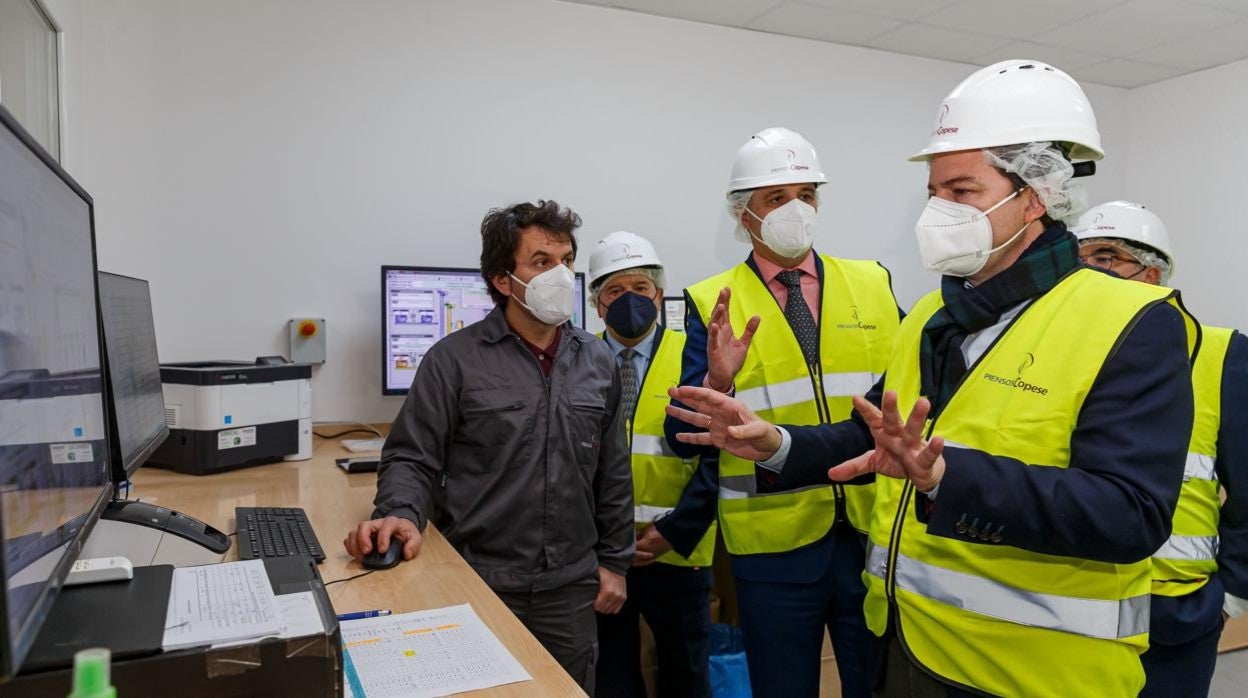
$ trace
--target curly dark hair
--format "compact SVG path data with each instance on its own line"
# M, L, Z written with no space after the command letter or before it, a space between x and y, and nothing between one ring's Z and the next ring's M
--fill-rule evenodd
M515 253L518 246L521 230L535 226L561 240L570 240L575 256L577 248L575 232L582 222L579 215L551 200L539 200L536 204L527 202L490 210L481 223L482 249L480 260L480 269L490 294L496 304L503 304L507 297L496 289L492 281L494 277L511 273L515 268Z

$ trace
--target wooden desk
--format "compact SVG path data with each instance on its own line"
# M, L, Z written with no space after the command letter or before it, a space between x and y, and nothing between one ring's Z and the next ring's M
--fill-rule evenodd
M348 454L337 442L318 440L313 460L273 464L207 476L190 476L146 467L136 474L131 496L191 515L228 533L235 532L234 507L295 506L304 508L327 557L319 571L327 583L367 571L347 554L341 543L346 533L371 514L375 491L376 473L346 475L333 460ZM496 696L585 696L581 689L495 595L431 524L425 532L422 550L415 560L353 580L326 587L337 613L383 608L399 613L468 603L535 680L466 694ZM226 559L238 559L236 546L226 554Z

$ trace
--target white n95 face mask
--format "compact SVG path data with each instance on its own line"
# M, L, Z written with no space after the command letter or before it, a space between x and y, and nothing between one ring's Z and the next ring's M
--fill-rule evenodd
M533 277L527 284L509 272L512 279L526 288L526 303L513 294L511 298L527 309L542 323L553 326L561 325L571 319L573 310L575 277L572 271L564 264L560 264Z
M966 277L976 274L984 267L990 255L1014 242L1025 229L1025 225L1007 241L994 248L992 244L992 227L988 215L1023 191L1019 189L984 212L973 206L931 196L916 225L916 230L920 254L925 268L943 275Z
M813 245L817 216L817 209L801 200L794 199L772 211L764 218L760 218L746 206L746 212L761 222L761 237L752 235L778 255L787 259L794 259L805 254Z

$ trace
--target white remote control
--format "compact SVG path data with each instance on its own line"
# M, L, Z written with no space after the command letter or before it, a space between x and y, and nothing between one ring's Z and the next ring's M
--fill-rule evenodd
M123 557L106 557L108 558L81 559L74 563L65 581L63 586L72 586L112 581L129 580L133 578L133 567L131 561Z

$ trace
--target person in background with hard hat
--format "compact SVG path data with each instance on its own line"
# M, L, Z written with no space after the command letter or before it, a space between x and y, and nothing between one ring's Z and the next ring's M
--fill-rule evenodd
M1143 696L1207 695L1215 667L1217 648L1225 617L1237 617L1248 611L1248 339L1234 330L1203 325L1201 346L1193 366L1192 379L1195 402L1195 420L1171 536L1152 556L1152 591L1149 648L1142 658L1146 679ZM1158 216L1139 204L1114 200L1092 208L1081 217L1075 228L1083 263L1153 285L1167 285L1175 267L1167 227ZM1220 488L1228 495L1222 503Z
M754 414L746 404L710 389L682 386L672 395L701 414L668 407L670 413L710 431L679 436L694 444L713 444L759 466L758 486L785 489L877 474L867 559L867 624L880 641L877 693L884 696L1136 696L1145 684L1139 655L1147 648L1151 556L1169 537L1194 417L1189 359L1199 342L1199 328L1172 290L1120 280L1080 265L1077 240L1062 223L1081 212L1074 176L1090 172L1085 162L1103 157L1093 109L1079 85L1065 73L1038 61L1010 60L974 72L940 103L929 144L910 159L929 163L928 202L916 225L920 254L927 269L943 274L940 289L919 300L904 319L884 376L865 397L855 398L856 418L833 425L777 428Z
M646 540L660 534L696 469L696 458L680 458L667 446L663 432L668 389L678 384L685 336L668 330L657 322L665 284L664 267L651 242L635 234L621 230L608 235L592 250L589 264L590 300L607 326L603 336L616 360L621 379L622 393L620 410L627 416L632 465L637 539ZM644 617L654 636L658 662L658 694L660 698L710 698L708 667L710 622L709 601L715 532L712 524L688 556L669 551L659 556L637 555L627 575L627 599L618 614L598 617L599 658L596 684L598 697L646 698L641 672L639 616Z
M753 136L737 153L726 197L737 239L752 244L752 252L740 265L685 289L687 338L680 383L734 394L769 419L802 424L818 424L846 418L851 413L851 397L869 389L886 365L901 314L892 292L888 272L876 262L833 258L813 251L819 187L827 181L814 148L801 135L784 128L769 128ZM824 628L830 633L844 696L867 696L871 688L864 679L869 635L862 616L865 536L874 494L870 481L758 492L753 462L725 452L718 455L718 514L725 546L730 553L751 684L755 696L815 697L819 690ZM677 420L668 420L666 431L674 451L688 457L702 452L673 438L687 427Z

